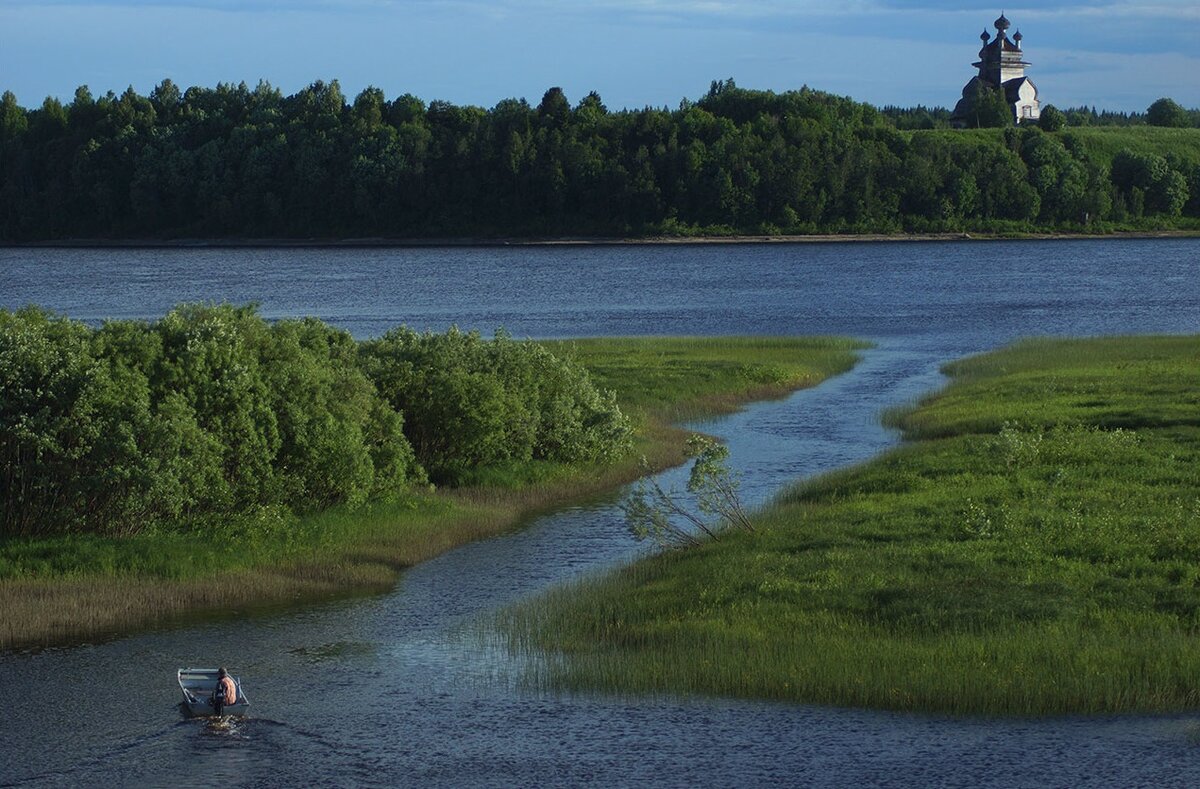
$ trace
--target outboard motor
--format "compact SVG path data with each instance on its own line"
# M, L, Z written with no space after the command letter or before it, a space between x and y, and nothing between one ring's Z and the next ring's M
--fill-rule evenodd
M225 669L221 669L218 675L218 680L211 699L211 703L217 716L222 715L224 706L227 700L225 683L222 681L226 675Z

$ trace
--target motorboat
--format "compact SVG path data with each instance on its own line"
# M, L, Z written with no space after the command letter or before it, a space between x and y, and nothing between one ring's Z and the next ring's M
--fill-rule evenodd
M212 701L213 693L217 685L219 668L180 668L177 673L178 680L183 696L182 706L188 715L195 717L209 717L217 714ZM246 714L249 702L244 693L239 678L229 675L234 682L237 692L236 703L223 705L221 714L227 716L241 716Z

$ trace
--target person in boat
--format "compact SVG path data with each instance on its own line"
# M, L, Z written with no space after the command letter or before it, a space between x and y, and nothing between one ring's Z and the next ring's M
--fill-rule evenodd
M228 674L225 668L221 667L218 671L218 680L213 692L211 701L216 713L220 715L224 706L235 704L237 700L237 690L235 682Z

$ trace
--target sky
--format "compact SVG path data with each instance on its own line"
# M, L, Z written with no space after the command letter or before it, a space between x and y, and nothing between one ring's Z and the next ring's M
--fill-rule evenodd
M389 98L402 94L488 107L509 96L537 102L548 87L561 86L573 103L594 89L609 108L676 107L683 98L701 98L712 80L734 78L739 86L780 91L807 86L879 105L953 106L974 70L982 31L1003 11L1021 33L1029 71L1044 103L1141 112L1158 97L1170 96L1189 108L1200 104L1200 0L1153 0L1149 2L1052 2L1001 8L971 1L812 0L377 0L0 0L0 90L13 90L22 106L37 106L49 94L69 101L77 86L87 84L95 95L131 87L144 95L166 77L183 86L266 81L289 94L317 80L337 80L350 98L368 85L381 88Z

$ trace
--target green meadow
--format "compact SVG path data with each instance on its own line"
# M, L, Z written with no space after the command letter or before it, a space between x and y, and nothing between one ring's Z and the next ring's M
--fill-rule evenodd
M1166 157L1169 153L1192 162L1200 159L1200 129L1145 126L1069 126L1053 135L1060 140L1066 141L1083 152L1094 162L1110 168L1113 158L1123 150L1141 154L1152 154ZM1003 142L1004 129L990 129L938 130L920 130L907 132L909 139L930 139L947 148L962 147L986 148Z
M340 505L299 516L282 507L260 509L251 517L206 521L204 530L161 526L125 536L82 534L0 539L0 649L55 642L261 606L387 589L402 569L465 542L516 528L531 515L613 489L643 474L642 457L655 469L683 462L685 434L669 425L681 416L719 413L752 399L782 394L850 369L864 344L840 338L675 338L663 337L546 342L548 350L582 364L600 388L616 391L618 403L634 424L633 449L615 461L566 464L535 460L472 469L459 484L429 491L417 490L399 500L358 506Z
M838 705L965 714L1035 715L1173 711L1200 708L1200 337L1127 337L1078 340L1032 340L948 365L949 386L913 407L887 416L909 439L900 448L863 465L795 485L756 516L754 532L732 532L697 547L666 552L619 571L551 592L499 616L514 649L539 655L530 681L552 688L610 692L712 694Z
M627 337L542 342L554 354L583 364L598 387L617 391L619 406L639 423L670 422L729 412L750 399L767 399L818 383L831 375L847 371L854 365L856 351L869 347L865 342L827 337Z

